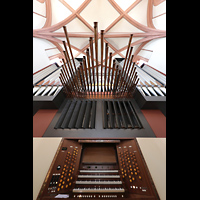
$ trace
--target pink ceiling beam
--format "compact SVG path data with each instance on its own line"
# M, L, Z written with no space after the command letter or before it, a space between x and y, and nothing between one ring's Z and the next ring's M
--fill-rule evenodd
M115 52L111 55L113 56L117 54L118 54L123 58L125 58L123 54L120 54L122 53L118 50L110 43L105 39L103 39L105 40L103 41L108 43L108 47L109 45Z
M92 31L94 30L92 26L85 20L84 21L83 17L80 16L80 12L89 4L82 4L82 7L80 5L79 9L81 7L81 9L74 10L70 5L63 0L59 0L62 4L68 8L72 13L75 13L76 17L80 20Z
M40 29L35 29L34 32L50 32L55 31L61 28L65 25L71 21L75 18L76 18L77 15L75 14L78 14L89 4L91 0L85 0L79 7L77 10L74 10L73 8L70 9L73 9L73 10L72 14L65 19L56 24L55 24L51 26ZM49 8L45 7L48 9L46 12L50 12L50 13L52 12L50 8L48 7ZM65 5L68 3L63 4ZM49 1L51 0L46 0ZM48 15L47 18L48 20Z
M149 32L145 33L135 32L136 33L130 32L125 32L127 33L121 32L122 33L118 32L119 33L113 32L108 32L110 33L105 33L104 38L112 38L127 37L129 38L131 33L132 35L133 33L134 37L145 37L155 35L159 35L164 33L147 33ZM89 32L78 32L80 33L74 32L68 32L68 36L71 37L85 38L94 37L94 34ZM43 35L44 35L56 37L65 37L64 33L62 32L40 32L36 34Z
M46 20L44 25L43 28L51 26L52 20L51 4L51 1L50 0L46 0L45 2L46 10Z
M125 19L134 26L146 33L133 33L133 37L145 37L133 43L132 42L131 46L137 45L137 44L141 43L141 45L145 43L154 39L166 36L166 30L159 30L154 27L152 20L152 13L153 5L158 5L165 0L148 0L147 19L147 27L141 24L127 14L142 0L137 0L132 4L124 11L120 7L114 0L108 0L110 3L116 10L120 15L120 16L111 23L104 31L104 38L107 43L106 38L129 37L131 33L107 33L117 22L123 18ZM51 26L52 17L51 2L50 0L46 0L46 20L45 24L41 29L37 29L33 30L33 37L36 37L46 39L54 44L58 49L63 56L62 47L58 44L62 44L62 41L55 37L65 37L64 33L60 32L52 32L61 28L77 17L84 24L94 33L94 28L84 19L80 15L81 11L89 4L91 0L86 0L75 10L68 4L63 0L59 0L62 4L68 8L72 13L72 14L65 19L58 23ZM79 37L86 38L93 37L93 33L77 33L69 32L69 37ZM86 56L85 50L89 47L89 43L81 49L71 45L74 50L78 51L75 57L82 53ZM113 56L118 54L122 57L125 57L120 53L128 47L126 46L118 50L111 44L108 42L110 47L114 50ZM98 32L98 38L100 38L100 34ZM138 50L142 50L139 47ZM45 2L41 0L42 2Z
M148 0L147 13L147 23L148 27L154 28L155 30L155 27L152 20L153 16L153 0Z
M153 5L156 6L165 1L166 0L153 0Z
M130 23L134 26L143 31L148 32L153 32L162 33L166 31L156 29L154 28L148 27L138 22L128 15L128 12L136 6L141 0L139 1L134 2L131 6L124 11L125 10L121 9L119 5L113 0L108 0L110 3L116 10L121 16L122 14L124 18Z
M164 37L164 35L159 35L161 36L157 35L159 36L151 36L143 38L132 43L131 42L131 46L135 46L136 45L147 41L151 41L151 40ZM123 51L127 49L128 45L127 45L122 48L117 51L119 52ZM117 54L113 53L113 56Z
M135 7L141 0L138 0L136 1L124 11L123 11L115 1L110 0L109 2L110 2L112 6L117 10L120 15L120 16L113 21L105 30L104 32L106 33L107 32L118 22L126 15L127 15L129 11Z
M146 44L152 40L150 40L145 42L144 42L140 44L140 45L136 50L134 53L133 63L134 62L136 62L138 58L138 55L137 55Z
M81 4L77 10L75 10L68 4L63 0L61 0L59 1L68 8L72 13L72 14L65 19L60 22L56 24L51 26L52 14L51 6L51 2L50 0L46 0L46 19L47 17L45 24L42 28L43 29L37 29L33 30L33 37L37 37L49 40L51 42L53 41L55 46L55 42L60 43L62 43L62 41L57 39L58 38L53 37L52 32L59 29L77 17L78 18L91 30L93 31L93 27L92 27L81 17L79 13L89 4L91 0L86 0ZM80 51L81 50L72 45L72 48L78 51ZM63 56L62 48L58 48L58 49L61 53ZM64 32L63 35L61 37L63 36L64 38ZM83 52L84 54L86 53L84 52ZM57 37L59 37L58 35ZM63 57L64 59L64 56Z

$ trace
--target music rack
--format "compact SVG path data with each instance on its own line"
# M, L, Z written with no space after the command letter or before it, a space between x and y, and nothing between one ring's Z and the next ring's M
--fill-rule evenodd
M146 165L139 147L135 138L134 139L120 140L79 140L62 138L62 139L56 153L37 198L37 200L47 200L58 198L76 199L80 198L85 199L116 199L114 198L123 199L160 199L156 190L150 174Z

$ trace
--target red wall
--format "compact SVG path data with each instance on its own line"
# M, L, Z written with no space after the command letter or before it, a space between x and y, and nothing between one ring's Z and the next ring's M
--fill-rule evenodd
M58 110L56 109L40 109L33 117L33 137L42 137L48 127Z
M33 137L42 137L48 127L58 110L56 109L40 109L33 117ZM144 109L146 110L141 110L147 121L157 137L166 137L166 118L162 113L160 110L154 110Z
M143 114L148 122L150 126L154 132L154 134L158 137L166 137L166 118L160 110L154 110L144 109L146 110L141 110Z

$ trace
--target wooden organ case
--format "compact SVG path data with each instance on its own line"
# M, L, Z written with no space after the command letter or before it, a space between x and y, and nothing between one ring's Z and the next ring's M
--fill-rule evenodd
M116 199L114 198L123 199L159 199L158 195L151 178L139 147L137 143L136 139L118 140L69 140L64 137L61 141L51 165L45 179L38 196L36 200L47 200L59 198L76 199L80 198L87 199Z

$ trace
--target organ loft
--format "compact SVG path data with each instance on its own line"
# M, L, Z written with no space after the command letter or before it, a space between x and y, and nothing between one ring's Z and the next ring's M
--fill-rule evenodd
M84 37L88 44L83 51L83 56L74 56L74 46L71 39L72 33L66 24L58 28L63 32L53 32L57 24L50 26L53 30L48 29L47 23L42 29L38 29L33 33L39 38L45 37L54 44L59 40L54 38L63 35L62 48L59 47L60 63L55 62L33 73L33 187L35 200L68 199L141 199L164 200L166 195L165 186L165 174L166 102L166 74L145 62L137 61L142 58L134 48L136 33L126 34L127 42L123 57L117 57L107 37L107 29L99 30L99 24L96 20L93 24L93 33ZM153 32L154 28L148 22L148 30L138 25L143 30L139 33L148 39L149 35L160 37L165 34L161 31ZM76 10L68 5L67 1L59 1L81 20L82 15ZM141 47L139 42L137 47L145 51L146 55L152 54L153 50L145 50L146 40ZM122 13L114 1L107 1ZM121 15L128 19L128 7ZM130 5L140 5L141 0ZM47 8L51 1L45 1ZM152 1L148 1L148 9ZM46 12L47 19L50 14ZM86 5L86 1L81 5Z

